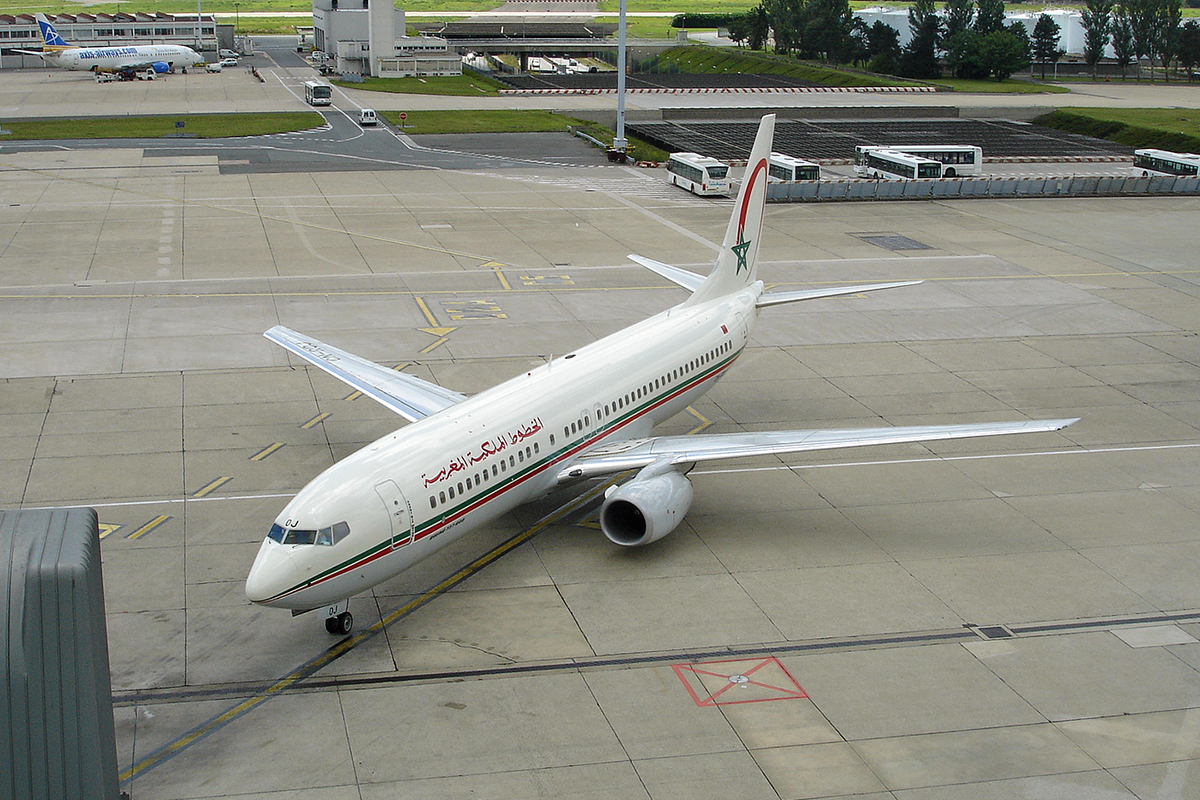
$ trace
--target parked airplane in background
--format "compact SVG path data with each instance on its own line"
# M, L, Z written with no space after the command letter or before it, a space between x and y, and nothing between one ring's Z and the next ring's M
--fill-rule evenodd
M71 45L65 42L44 14L39 12L35 15L43 40L43 49L39 51L20 50L16 52L40 56L47 64L60 68L91 71L98 73L117 73L130 74L165 73L177 67L187 67L203 63L203 58L189 47L169 44L137 45L124 45L112 47L87 47Z
M608 491L599 515L603 533L618 546L643 546L664 537L682 521L694 494L686 473L700 461L836 448L1057 430L1077 420L1065 419L955 425L715 434L691 436L653 436L652 427L689 406L713 386L748 344L760 307L911 285L916 281L766 293L756 270L775 117L763 116L716 264L708 277L633 255L636 262L693 292L683 303L470 398L418 378L372 363L278 325L264 336L413 422L327 468L286 505L262 544L246 580L246 596L255 603L302 612L324 606L328 631L346 635L353 627L347 599L394 576L473 529L562 484L635 470L635 477Z

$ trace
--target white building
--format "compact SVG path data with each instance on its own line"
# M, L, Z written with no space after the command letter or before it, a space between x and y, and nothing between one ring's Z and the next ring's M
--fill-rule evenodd
M335 56L334 69L339 73L378 77L461 75L461 57L449 50L447 40L434 37L411 37L403 35L405 28L405 11L393 7L390 0L376 0L375 6L369 6L369 0L313 0L313 42L315 49Z

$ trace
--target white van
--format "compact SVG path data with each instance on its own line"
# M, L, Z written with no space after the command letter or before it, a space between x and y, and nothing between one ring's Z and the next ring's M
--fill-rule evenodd
M376 125L378 121L377 115L375 110L370 108L361 108L359 114L359 122L360 126Z
M218 54L219 58L223 59L228 58L237 58L241 55L237 51L226 49L219 49Z

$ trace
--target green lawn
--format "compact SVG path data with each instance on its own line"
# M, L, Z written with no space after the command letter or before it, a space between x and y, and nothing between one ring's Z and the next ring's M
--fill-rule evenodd
M1168 109L1146 108L1124 109L1064 107L1036 119L1035 123L1062 130L1105 139L1136 148L1155 148L1178 152L1200 152L1200 109Z
M489 79L471 74L465 74L458 76L419 78L368 78L360 83L352 83L334 80L334 84L347 88L402 94L427 94L461 96L488 96L497 94L499 84Z
M281 113L216 114L189 114L166 116L3 121L0 126L6 133L0 134L0 141L11 140L137 138L160 138L177 135L211 138L258 135L304 130L324 124L323 118L317 112L285 112Z
M382 111L378 112L394 125L403 127L405 134L433 134L566 131L568 126L583 124L578 120L548 111L532 110L429 110L425 111L406 112L406 121L400 122L398 111Z

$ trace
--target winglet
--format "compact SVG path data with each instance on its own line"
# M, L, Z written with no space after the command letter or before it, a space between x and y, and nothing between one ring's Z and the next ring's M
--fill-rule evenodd
M692 305L721 297L740 290L756 281L756 268L766 193L768 160L772 147L776 115L769 114L762 117L723 242L713 270L700 287L683 305Z

